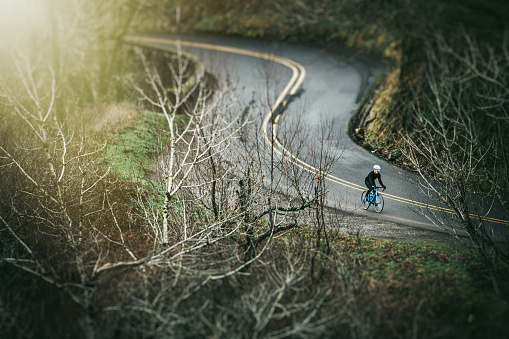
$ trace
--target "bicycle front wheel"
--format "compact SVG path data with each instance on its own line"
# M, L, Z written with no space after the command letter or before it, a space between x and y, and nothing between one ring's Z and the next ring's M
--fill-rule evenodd
M377 213L381 213L384 207L384 200L381 194L377 194L376 198L375 196L375 201L374 208Z
M370 204L368 200L367 191L364 191L361 196L361 204L362 208L366 210L368 209Z

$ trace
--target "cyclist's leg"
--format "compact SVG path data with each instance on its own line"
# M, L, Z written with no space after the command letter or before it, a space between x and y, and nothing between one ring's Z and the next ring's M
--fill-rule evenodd
M368 189L365 196L366 201L370 204L372 203L372 197L371 199L370 195L372 191L372 186L368 180L365 180L365 184Z
M369 196L369 194L370 194L372 190L372 186L368 180L365 180L365 184L368 189L367 196Z

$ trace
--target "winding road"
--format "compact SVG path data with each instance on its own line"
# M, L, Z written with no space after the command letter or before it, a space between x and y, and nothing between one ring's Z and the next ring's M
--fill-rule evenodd
M241 107L248 109L255 101L267 101L267 79L269 74L274 93L272 109L264 118L264 138L270 144L270 127L273 118L277 133L284 133L284 127L294 116L284 113L289 106L303 113L300 117L308 127L318 126L323 120L333 125L338 150L342 155L336 170L326 177L331 183L331 203L353 213L391 221L406 225L436 231L437 227L427 218L434 213L451 213L448 208L426 200L420 194L415 181L419 179L414 174L394 166L355 144L347 134L349 120L360 101L377 79L384 75L386 67L380 60L349 49L287 43L277 43L269 41L210 35L131 35L126 40L130 42L160 49L173 49L177 43L185 50L203 59L208 70L224 81L231 81L232 74L236 83ZM371 209L366 211L360 208L360 194L365 189L364 178L375 163L382 165L382 178L388 190L384 192L385 206L381 215ZM509 217L502 208L495 206L485 221L501 235L509 235ZM305 170L317 171L305 161L285 152L276 139L276 151L285 153L291 161ZM271 112L284 112L280 116ZM317 140L308 140L312 144Z

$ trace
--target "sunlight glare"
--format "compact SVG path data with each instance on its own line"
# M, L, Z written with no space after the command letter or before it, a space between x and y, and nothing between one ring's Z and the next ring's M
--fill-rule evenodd
M27 43L36 36L44 33L48 29L49 23L47 20L48 16L48 1L44 0L0 0L0 36L1 44L0 48L4 49L18 45L22 45Z

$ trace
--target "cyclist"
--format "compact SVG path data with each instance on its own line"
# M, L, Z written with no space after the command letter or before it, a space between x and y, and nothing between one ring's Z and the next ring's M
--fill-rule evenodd
M375 183L375 179L379 179L378 180L380 184L384 189L385 191L386 187L382 181L380 172L382 168L378 165L374 165L373 167L373 171L370 172L365 179L365 184L368 188L368 190L367 197L368 197L372 190L376 187Z

